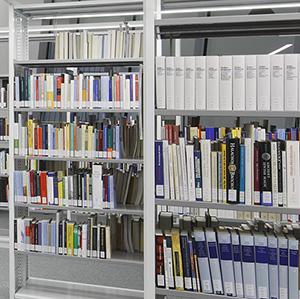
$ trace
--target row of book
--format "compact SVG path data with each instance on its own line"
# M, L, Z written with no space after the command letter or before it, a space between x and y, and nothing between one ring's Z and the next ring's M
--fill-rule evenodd
M203 110L233 110L266 111L270 110L275 111L298 111L300 108L299 88L300 89L299 81L300 75L299 65L300 59L298 54L287 54L285 55L259 55L233 56L161 57L156 57L156 105L158 109Z
M55 59L93 59L138 58L143 56L143 32L136 30L126 30L122 29L116 30L109 30L104 33L88 32L86 29L81 32L58 32L55 37Z
M296 208L300 207L299 195L300 191L300 156L299 129L273 129L270 133L260 127L256 128L252 125L247 125L243 128L212 128L184 127L184 133L180 132L180 126L164 124L165 135L155 142L155 171L156 197L175 200L192 201L200 201L221 203L274 206Z
M19 76L15 77L15 97L14 106L17 108L23 107L36 108L47 108L51 109L56 108L80 108L125 109L138 109L141 101L142 87L142 80L140 74L132 72L124 73L115 73L110 75L107 73L91 75L81 74L76 75L65 73L61 74L45 73L31 74L29 70L25 68L23 76Z
M165 219L163 228L158 230L156 234L156 285L160 288L174 289L181 291L201 292L209 294L226 295L232 297L255 299L263 299L270 298L277 299L282 298L299 299L299 251L300 229L299 224L276 225L272 226L261 221L254 222L234 227L219 226L217 222L209 227L202 217L197 217L195 225L191 224L191 217L183 217L182 225L178 228L170 226L170 221Z
M16 218L14 222L14 237L15 249L21 251L29 251L61 255L76 256L86 258L90 258L111 259L111 235L110 226L106 225L97 224L97 217L92 216L88 218L87 223L79 223L65 219L59 219L63 216L58 212L55 219Z
M14 153L17 155L39 155L53 157L80 157L95 158L118 159L121 157L138 157L137 145L140 143L139 136L138 122L137 118L129 117L122 117L109 119L105 118L98 122L81 122L75 117L73 122L68 122L55 124L39 124L38 120L29 118L26 122L20 113L18 115L18 122L15 123L13 128L14 136Z
M82 169L66 176L63 171L15 171L14 174L14 197L17 202L33 203L47 205L83 207L84 208L96 208L100 209L105 208L115 208L115 195L114 178L111 173L103 171L102 165L93 164L92 171Z
M9 137L9 126L8 119L6 118L0 118L0 140L7 141L5 140L9 140L8 135Z

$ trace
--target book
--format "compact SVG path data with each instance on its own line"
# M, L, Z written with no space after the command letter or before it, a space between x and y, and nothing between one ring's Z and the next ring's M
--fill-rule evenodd
M245 96L246 110L251 111L255 111L257 108L257 66L256 55L246 55L245 58L245 75L246 79L245 86Z
M206 108L206 58L203 56L196 56L195 59L195 88L196 86L195 95L195 109L200 110L205 110Z
M206 59L206 104L207 110L218 110L219 108L219 57L217 56L207 56Z
M156 58L156 107L159 109L165 109L166 107L166 72L166 67L165 63L166 60L164 56L159 56L157 57Z
M288 111L293 111L298 110L298 71L299 73L298 66L298 54L286 54L284 57L284 63L285 77L284 75L285 81L284 89L285 91L285 110Z
M174 92L174 109L182 110L185 109L185 91L188 85L185 83L190 82L194 85L196 83L190 81L194 81L196 80L193 78L189 78L187 82L184 80L186 80L185 76L188 74L185 74L185 64L186 58L184 57L175 57L175 67L174 65L175 71ZM193 71L193 70L190 71L192 72L187 75L192 75Z
M219 61L220 67L219 65L220 73L220 82L219 80L220 88L220 110L232 110L233 92L233 82L232 84L233 76L233 71L232 56L220 56Z
M284 55L272 55L271 58L271 110L274 111L282 111L284 110L285 100L284 102L285 96L285 64L284 59L285 61Z
M233 86L233 110L245 110L246 107L245 98L245 56L239 55L237 56L233 56L232 59L233 78L232 82Z
M270 56L268 55L257 55L257 96L258 94L257 99L258 102L257 109L262 111L266 111L270 110L270 93L271 95L270 88L271 81L270 78Z
M192 57L184 57L184 105L184 109L187 110L194 110L195 108L195 81L196 83L195 76L195 57L191 56Z

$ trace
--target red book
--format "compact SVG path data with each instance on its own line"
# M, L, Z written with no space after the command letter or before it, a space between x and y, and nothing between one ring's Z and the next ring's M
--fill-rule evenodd
M118 75L116 75L115 79L116 77L115 85L116 83L116 101L120 101L120 76Z
M173 143L177 144L178 146L179 144L179 133L180 127L178 126L174 126L176 125L172 126L173 128Z
M98 136L99 140L99 146L98 151L102 151L103 149L103 130L101 129L99 129L99 136L98 134L99 138Z
M34 170L32 170L29 172L30 186L30 192L31 202L36 195L35 194L35 181L34 174L35 176Z
M139 99L139 77L136 73L135 78L135 92L136 100L138 103Z
M42 154L41 151L43 148L43 143L42 139L43 141L42 137L43 137L42 131L42 127L38 127L38 146L39 154Z
M155 242L156 264L156 286L164 288L165 286L165 276L164 259L164 255L163 246L164 236L162 235L156 235L155 238Z
M34 77L35 79L35 90L36 96L35 96L37 104L36 102L36 105L38 107L39 107L38 103L39 99L39 77Z
M47 172L43 171L40 174L40 192L42 203L43 204L48 204L47 193Z
M254 204L260 205L260 153L259 142L255 142L254 145Z
M38 150L38 129L36 126L34 129L34 150Z

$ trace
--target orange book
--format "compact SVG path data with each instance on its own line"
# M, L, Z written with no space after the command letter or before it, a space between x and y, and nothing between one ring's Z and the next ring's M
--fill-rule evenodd
M60 108L61 98L61 87L63 79L62 76L58 76L56 79L57 91L57 102L59 103L58 105Z
M43 204L48 204L47 193L47 172L43 171L40 174L40 192L42 203Z

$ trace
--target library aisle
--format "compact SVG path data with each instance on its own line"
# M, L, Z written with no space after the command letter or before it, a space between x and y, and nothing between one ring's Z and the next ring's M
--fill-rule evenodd
M175 0L76 0L72 1L20 0L0 0L0 299L132 299L136 298L155 299L227 299L300 299L300 293L300 76L300 2L295 0L221 0L217 1Z

